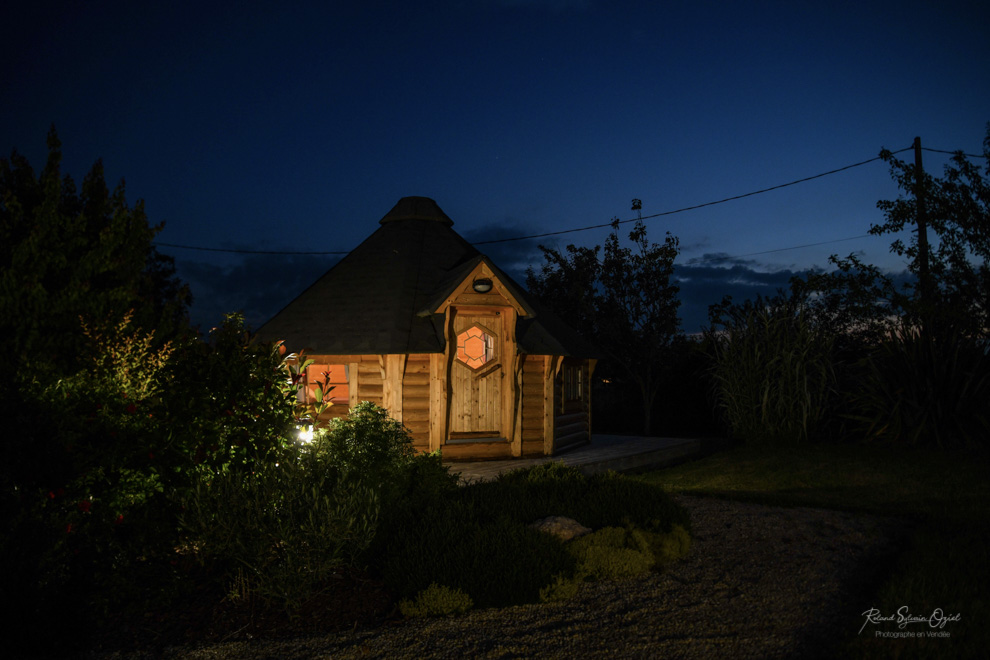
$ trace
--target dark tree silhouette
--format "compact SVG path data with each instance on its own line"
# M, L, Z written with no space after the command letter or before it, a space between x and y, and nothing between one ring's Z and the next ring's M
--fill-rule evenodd
M638 221L628 236L633 248L620 245L617 220L605 245L591 248L568 245L565 252L541 246L546 262L539 271L530 268L527 272L527 288L545 305L599 346L613 367L634 382L640 391L643 409L643 433L650 434L652 427L652 412L672 342L679 329L677 286L671 282L674 261L679 251L677 238L668 233L663 244L649 243L644 223Z
M48 158L37 178L27 159L15 150L9 159L0 160L0 332L4 338L0 352L0 366L8 375L26 365L49 365L61 374L77 368L84 340L79 317L94 323L116 323L131 309L135 326L157 331L155 336L164 341L185 329L191 295L187 286L177 280L172 259L157 252L151 241L164 225L149 225L142 200L128 207L123 180L112 193L106 185L102 162L96 161L78 191L71 176L61 176L61 144L53 126L48 135Z

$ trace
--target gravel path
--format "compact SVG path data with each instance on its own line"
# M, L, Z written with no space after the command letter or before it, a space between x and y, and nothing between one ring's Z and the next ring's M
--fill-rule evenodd
M737 502L681 496L677 498L691 512L694 542L688 557L659 573L627 581L587 584L571 602L474 611L445 619L400 621L380 628L280 641L239 641L198 649L172 649L166 656L188 658L609 658L813 657L835 654L835 644L854 634L861 620L855 600L860 581L869 578L869 567L893 547L905 528L901 521L808 508L775 508Z

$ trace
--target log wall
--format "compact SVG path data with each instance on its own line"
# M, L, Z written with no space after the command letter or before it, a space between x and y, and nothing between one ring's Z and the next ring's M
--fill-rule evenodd
M525 356L522 373L521 414L522 456L527 457L541 456L545 454L544 442L545 436L545 417L546 408L544 379L546 370L545 365L546 361L543 356Z

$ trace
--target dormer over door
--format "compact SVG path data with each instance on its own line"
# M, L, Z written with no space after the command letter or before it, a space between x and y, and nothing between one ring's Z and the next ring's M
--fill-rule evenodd
M431 447L438 448L447 442L488 441L509 442L513 456L521 453L521 434L518 430L519 416L518 395L521 375L516 333L517 318L533 313L527 305L520 303L521 298L513 285L483 256L464 265L459 272L453 273L448 287L438 292L438 296L425 312L444 315L445 354L436 356L437 363L431 368L431 387L434 415L431 425Z

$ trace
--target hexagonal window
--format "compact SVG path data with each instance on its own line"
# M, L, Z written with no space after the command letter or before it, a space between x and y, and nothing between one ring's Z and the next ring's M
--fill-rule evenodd
M457 359L473 369L477 369L494 358L494 337L478 326L473 326L457 335Z

